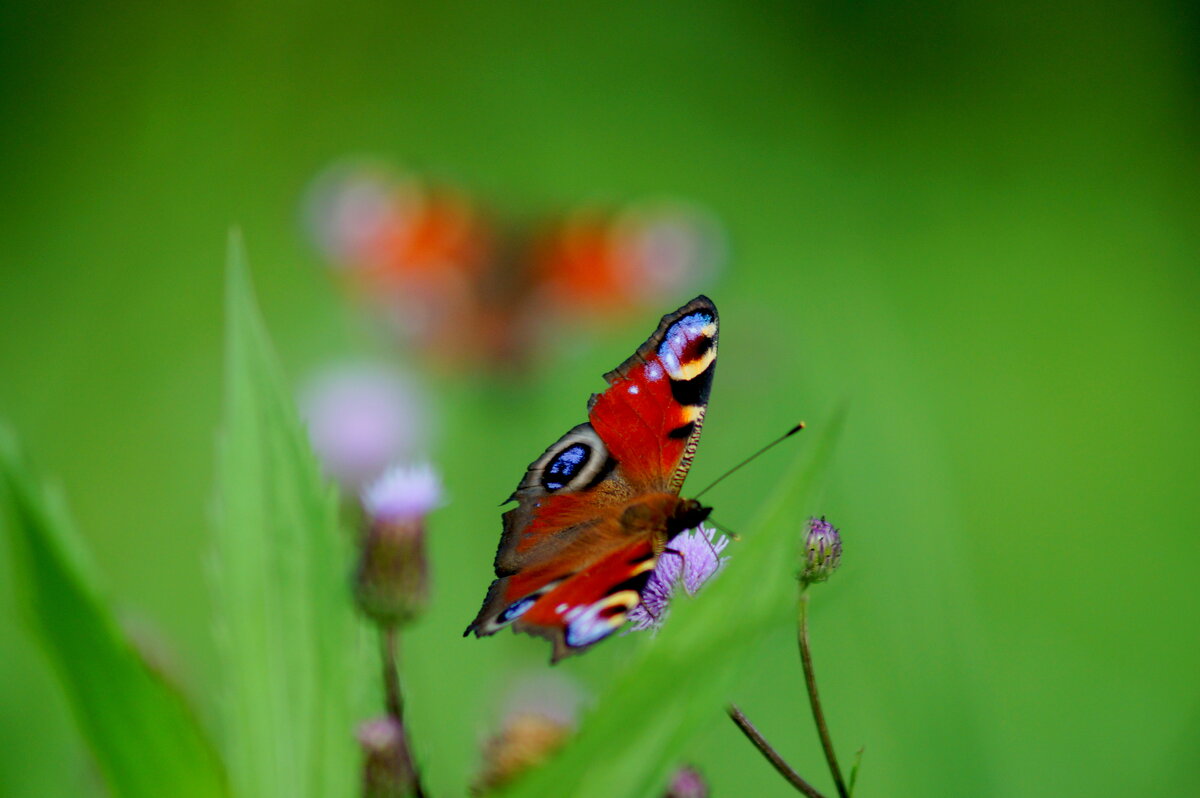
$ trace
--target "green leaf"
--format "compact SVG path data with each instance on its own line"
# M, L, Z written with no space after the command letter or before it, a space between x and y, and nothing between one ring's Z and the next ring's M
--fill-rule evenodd
M363 632L349 599L350 546L338 523L336 494L322 479L258 311L246 271L240 240L231 237L227 283L226 386L223 431L218 460L218 506L215 532L214 603L227 692L224 703L226 754L235 795L247 798L352 795L358 756L352 732L365 694Z
M97 585L80 540L61 508L24 468L12 437L0 428L0 493L6 512L17 599L56 670L77 719L113 795L123 798L157 798L164 795L213 798L228 795L224 772L216 752L183 697L146 663L118 626Z
M532 798L549 794L594 798L661 794L679 754L697 731L711 723L722 722L732 681L746 675L746 661L757 638L772 625L790 617L797 595L798 544L810 495L829 458L845 416L839 412L810 454L800 451L740 543L729 551L733 556L721 575L693 600L674 600L669 621L635 664L625 671L599 700L596 711L586 717L576 738L553 760L504 793L510 798ZM753 763L754 752L748 750L747 761Z

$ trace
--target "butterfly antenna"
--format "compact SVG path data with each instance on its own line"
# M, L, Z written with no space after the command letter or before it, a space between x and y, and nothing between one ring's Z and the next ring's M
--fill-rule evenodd
M741 536L730 528L716 521L711 516L707 519L707 523L723 533L732 540L737 541L741 541ZM714 549L714 554L716 553Z
M800 422L795 426L778 438L764 446L728 470L693 497L697 499L735 472L778 444L805 428L805 422Z

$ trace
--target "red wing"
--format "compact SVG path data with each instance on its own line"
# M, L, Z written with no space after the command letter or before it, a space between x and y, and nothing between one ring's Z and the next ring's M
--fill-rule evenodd
M663 318L657 330L632 356L605 377L611 386L589 402L589 422L573 428L530 465L512 497L519 505L504 514L504 529L495 560L496 576L480 611L465 633L486 636L508 625L553 640L556 659L590 645L615 630L639 601L639 593L655 564L652 539L666 528L635 532L623 528L618 509L649 493L677 493L694 456L715 367L718 313L710 300L702 296Z
M552 663L570 654L579 653L612 633L624 623L628 615L640 602L640 594L653 571L657 558L649 540L627 541L624 547L614 550L582 570L565 577L551 578L532 591L533 577L519 574L496 581L493 589L505 596L505 609L482 630L482 634L490 634L510 623L516 631L541 636L553 642ZM551 567L549 574L561 570Z
M656 333L619 367L605 376L611 387L593 398L588 415L592 426L607 446L610 455L620 464L621 473L638 492L661 490L679 491L697 447L713 377L717 350L718 318L714 304L702 295L662 319Z

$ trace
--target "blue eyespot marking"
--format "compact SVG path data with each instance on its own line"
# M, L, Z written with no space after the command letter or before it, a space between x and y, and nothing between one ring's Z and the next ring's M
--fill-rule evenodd
M628 612L637 602L637 592L625 591L607 597L590 605L572 608L563 618L567 623L565 631L564 640L568 646L577 648L588 646L611 634L625 622Z
M513 620L522 615L531 608L539 596L529 596L509 606L497 619L497 623L503 624Z
M675 322L669 329L658 349L658 356L663 362L668 372L673 374L679 370L681 357L689 340L700 336L704 328L713 322L713 318L710 314L703 312L696 312L682 318Z
M543 473L542 485L546 490L555 491L563 488L576 476L589 460L591 453L591 448L584 443L575 443L562 451L553 459Z
M590 607L567 624L565 635L565 641L568 646L575 647L583 647L591 644L611 634L615 629L615 625L600 617L599 607Z

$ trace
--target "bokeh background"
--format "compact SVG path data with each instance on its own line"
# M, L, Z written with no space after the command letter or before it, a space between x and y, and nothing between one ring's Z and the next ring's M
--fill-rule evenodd
M844 529L844 568L813 599L817 666L843 761L865 745L860 795L1190 795L1200 790L1200 485L1196 479L1200 438L1199 12L1189 3L611 3L564 7L451 2L429 5L353 1L345 3L4 4L0 12L0 413L62 485L123 617L211 715L217 676L205 571L220 400L223 248L230 224L242 227L264 312L291 376L366 351L412 364L363 325L300 224L302 197L316 174L346 154L370 153L405 168L444 173L514 217L661 194L685 196L713 210L728 232L729 263L706 288L723 312L721 362L692 490L800 417L819 427L844 400L850 418L819 510ZM677 302L607 324L563 328L516 390L461 372L427 379L441 411L431 449L452 498L433 526L436 605L407 645L414 732L442 795L460 793L477 764L477 747L517 676L545 669L544 643L507 635L481 642L457 637L483 597L499 527L497 507L534 455L582 417L585 398ZM0 794L19 797L96 794L97 780L59 690L5 590L0 597ZM801 771L825 785L789 627L760 643L734 697ZM785 795L789 792L717 710L690 755L721 795ZM773 454L708 496L731 527L749 517L783 461ZM556 669L588 690L603 684L622 657L619 639Z

